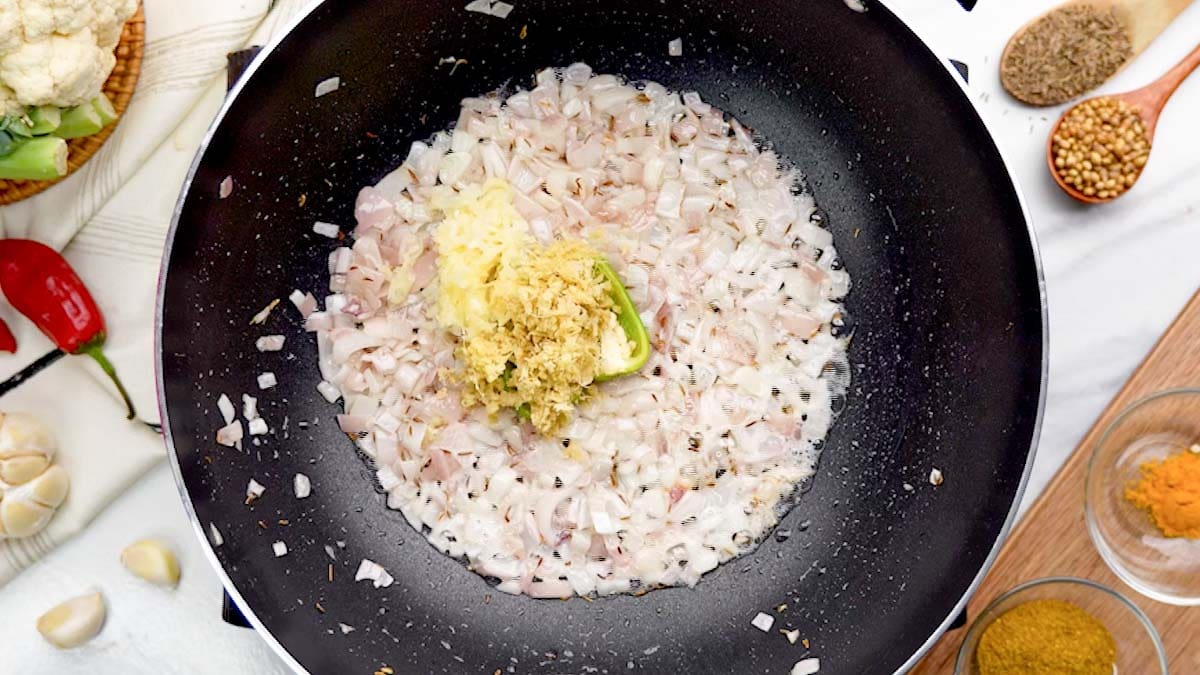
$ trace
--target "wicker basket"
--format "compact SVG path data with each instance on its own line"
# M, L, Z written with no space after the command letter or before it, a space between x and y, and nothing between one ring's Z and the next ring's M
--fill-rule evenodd
M145 45L145 23L143 11L139 8L138 12L126 22L118 45L115 51L116 63L103 88L119 116L124 113L133 95L140 71ZM120 119L96 134L68 141L68 176L81 166L96 153L112 133ZM34 195L54 185L58 181L18 181L0 180L0 206L13 203Z

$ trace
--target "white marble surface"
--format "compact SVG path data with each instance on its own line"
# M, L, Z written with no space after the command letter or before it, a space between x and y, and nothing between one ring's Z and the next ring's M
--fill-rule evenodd
M1051 3L1041 0L982 0L974 13L962 13L951 0L896 0L892 2L940 54L967 62L971 68L971 89L1012 164L1027 198L1044 259L1050 306L1051 370L1045 424L1025 504L1038 494L1112 396L1200 283L1200 136L1194 125L1200 114L1200 73L1182 86L1160 121L1153 156L1136 189L1113 205L1099 208L1081 208L1060 194L1049 179L1042 159L1046 135L1058 109L1032 111L1015 103L1000 91L994 63L1010 32ZM220 584L204 560L180 506L169 470L164 465L153 471L98 518L87 531L0 590L0 671L18 673L71 672L124 673L274 673L286 670L251 631L225 626L219 618ZM59 599L94 586L105 589L111 613L103 633L87 648L70 653L55 652L38 637L32 625L39 614ZM177 591L162 591L134 581L116 563L119 549L134 538L155 534L172 542L181 553L185 580ZM1200 6L1191 6L1143 56L1101 90L1114 92L1139 87L1169 68L1200 41Z

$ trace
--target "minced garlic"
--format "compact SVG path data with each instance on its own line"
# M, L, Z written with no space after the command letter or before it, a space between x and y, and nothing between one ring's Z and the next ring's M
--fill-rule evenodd
M529 235L528 225L512 205L512 188L506 182L493 179L483 186L435 200L433 206L446 214L437 232L439 288L438 321L463 338L456 353L463 366L457 377L463 385L463 405L483 404L493 416L506 407L522 409L527 404L530 421L542 433L552 433L560 428L605 365L628 359L633 349L617 319L608 280L595 269L600 255L580 241L559 241L543 247Z
M487 328L491 322L488 305L491 287L497 278L500 267L513 264L533 241L527 224L513 205L511 185L502 179L491 179L482 186L471 186L458 193L448 188L432 197L431 207L445 214L434 235L438 256L438 286L437 319L442 326L466 337L472 331Z

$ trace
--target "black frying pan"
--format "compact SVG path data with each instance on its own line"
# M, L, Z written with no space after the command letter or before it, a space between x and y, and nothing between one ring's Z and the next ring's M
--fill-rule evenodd
M386 663L402 673L541 672L786 673L807 650L750 626L755 613L788 604L775 626L798 628L827 673L891 672L910 666L957 614L993 556L1018 502L1037 429L1045 378L1045 311L1037 256L1021 200L995 145L951 72L894 16L878 3L859 15L837 0L660 3L643 0L522 0L507 21L463 12L464 2L361 1L325 2L255 62L212 129L179 204L162 283L159 338L162 411L186 504L203 536L215 522L225 541L212 555L237 603L287 660L317 673L368 673ZM855 285L847 305L854 324L854 381L847 407L829 437L817 477L780 529L792 531L706 576L698 586L596 600L545 601L494 593L483 580L432 548L374 488L372 474L334 423L335 409L316 393L315 347L284 302L262 330L247 320L272 299L325 287L328 241L309 232L314 220L350 223L355 193L399 164L410 142L452 124L461 98L530 80L537 69L581 60L602 71L694 90L744 121L805 171ZM252 392L261 369L279 373L280 385L259 402L277 432L243 454L214 444L218 394ZM351 578L363 556L384 565L398 582L380 591ZM252 345L264 331L288 334L285 353L261 355ZM298 502L290 489L296 471L313 477L313 497ZM343 83L339 92L315 100L314 84L336 73ZM242 505L252 475L268 489L255 504ZM336 547L335 581L327 582L327 544ZM233 195L219 200L217 187L227 175L234 179ZM682 37L684 56L668 58L667 42ZM926 479L935 466L947 479L936 489ZM452 72L438 61L451 56L468 61ZM286 541L289 555L275 559L271 544ZM294 421L320 418L320 424L299 430Z

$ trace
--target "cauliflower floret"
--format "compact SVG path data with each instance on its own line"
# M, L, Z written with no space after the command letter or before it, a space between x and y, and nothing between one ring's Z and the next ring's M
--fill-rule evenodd
M85 29L68 36L53 35L46 39L26 44L0 58L0 81L12 88L21 105L53 105L61 107L71 107L86 102L97 95L115 64L115 57L111 50L99 47L91 30Z
M95 20L93 26L99 46L112 50L118 44L124 23L137 11L138 0L93 0L95 8Z
M17 0L0 0L0 54L6 53L18 47L24 40L22 20Z
M0 0L0 114L12 114L14 109L30 105L53 105L66 108L80 105L96 97L115 64L113 51L119 40L124 22L137 11L138 0Z
M19 0L24 27L25 42L37 42L54 34L71 35L93 25L96 18L95 0Z
M25 109L17 100L14 92L7 86L0 84L0 116L18 116L24 113Z

